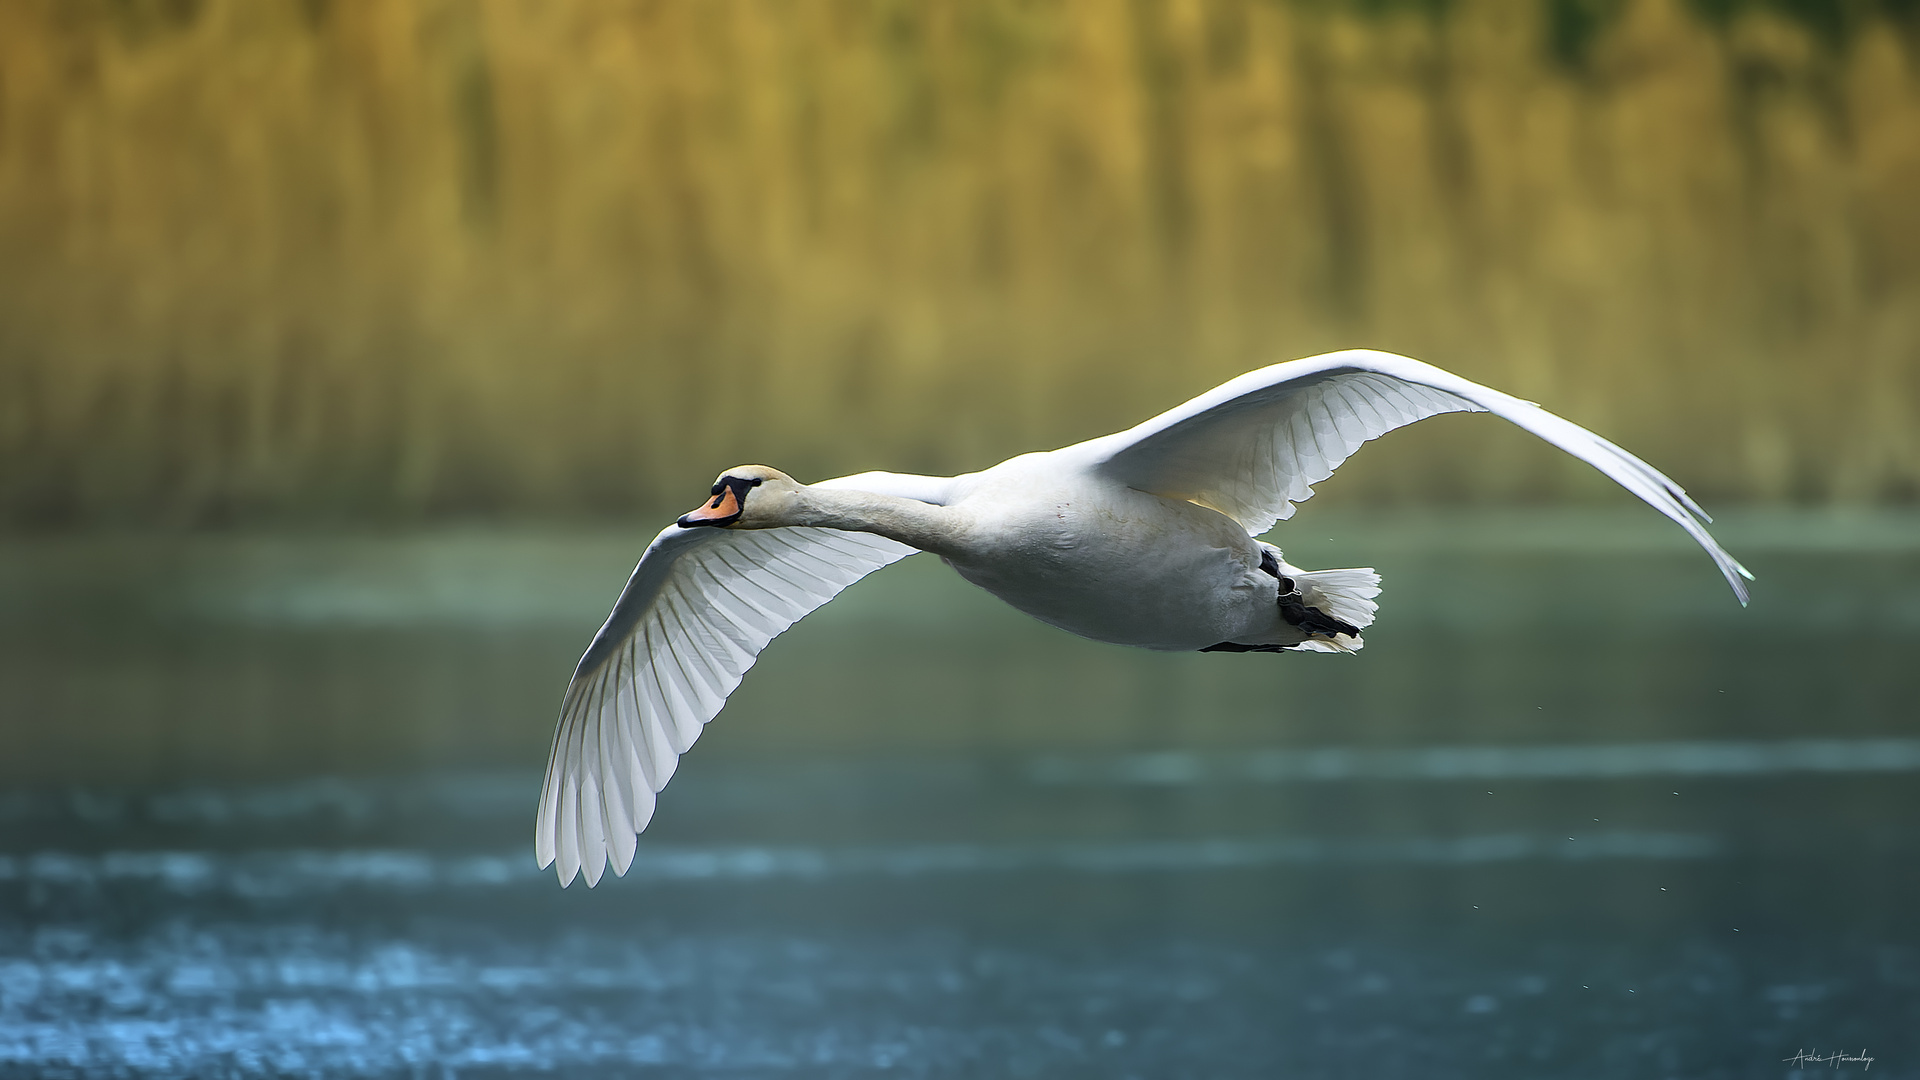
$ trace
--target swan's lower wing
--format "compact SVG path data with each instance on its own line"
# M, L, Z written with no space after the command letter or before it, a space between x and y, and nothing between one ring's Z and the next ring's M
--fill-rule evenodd
M637 835L652 817L655 799L688 749L771 640L852 583L915 549L875 535L814 528L742 531L674 526L659 534L643 555L607 621L583 657L564 698L538 811L535 846L540 867L556 863L562 885L583 870L589 886L597 884L609 856L620 875L632 864Z
M1594 466L1684 528L1710 554L1744 605L1749 574L1704 528L1705 515L1680 486L1642 460L1589 431L1538 406L1410 358L1367 350L1352 350L1280 364L1251 372L1131 429L1075 447L1100 472L1136 488L1209 506L1241 522L1254 536L1265 532L1313 493L1310 486L1325 479L1364 442L1421 419L1447 412L1488 411L1511 421Z

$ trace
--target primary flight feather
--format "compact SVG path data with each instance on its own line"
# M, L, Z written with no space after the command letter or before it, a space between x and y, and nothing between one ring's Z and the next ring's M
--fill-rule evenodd
M678 761L772 639L856 580L915 551L933 551L968 580L1045 622L1092 639L1161 650L1353 652L1363 647L1362 630L1373 621L1379 578L1371 569L1301 570L1256 537L1284 518L1364 442L1428 416L1463 411L1495 413L1589 463L1685 529L1712 558L1743 605L1750 574L1705 531L1706 515L1673 480L1606 440L1535 405L1403 356L1356 349L1279 364L1248 373L1129 430L954 478L871 472L805 485L766 465L741 466L720 475L707 502L665 529L649 545L566 690L538 811L535 844L540 867L554 865L563 885L582 873L596 885L609 861L622 875Z

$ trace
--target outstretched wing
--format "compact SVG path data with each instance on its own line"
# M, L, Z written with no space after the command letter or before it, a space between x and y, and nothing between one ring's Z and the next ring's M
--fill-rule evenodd
M858 579L916 550L877 535L807 527L744 531L671 525L648 546L609 617L581 660L563 701L538 812L534 847L541 868L555 863L563 886L584 870L589 887L598 883L609 855L618 874L625 874L655 804L677 763L772 639ZM879 490L937 502L937 479L866 473L821 485Z
M1709 519L1677 483L1616 445L1533 404L1406 357L1369 350L1351 350L1279 364L1251 372L1133 428L1074 447L1102 473L1138 489L1202 504L1236 519L1254 535L1264 533L1313 493L1310 486L1325 479L1366 441L1426 417L1450 412L1491 411L1594 466L1685 529L1711 555L1743 605L1748 598L1744 580L1752 577L1703 527Z

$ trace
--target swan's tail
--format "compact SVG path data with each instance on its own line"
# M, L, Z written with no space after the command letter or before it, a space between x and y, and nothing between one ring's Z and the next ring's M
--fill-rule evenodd
M1362 630L1374 621L1378 605L1373 600L1381 593L1380 576L1371 568L1348 568L1311 571L1300 570L1282 562L1283 571L1295 580L1306 605ZM1293 651L1354 652L1365 646L1358 634L1339 633L1326 636L1317 636L1290 647Z

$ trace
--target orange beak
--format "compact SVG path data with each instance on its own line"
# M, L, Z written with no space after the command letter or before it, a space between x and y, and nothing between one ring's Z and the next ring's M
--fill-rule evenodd
M740 506L733 488L730 484L724 488L709 501L679 519L679 524L685 528L703 525L725 525L740 516Z

